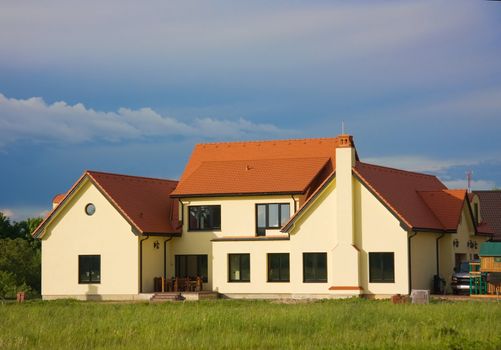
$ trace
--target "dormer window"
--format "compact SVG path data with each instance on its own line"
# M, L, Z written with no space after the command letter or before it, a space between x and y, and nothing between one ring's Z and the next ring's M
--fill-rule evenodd
M288 221L290 217L290 203L277 203L273 204L256 204L256 236L264 236L267 229L278 229L284 225Z

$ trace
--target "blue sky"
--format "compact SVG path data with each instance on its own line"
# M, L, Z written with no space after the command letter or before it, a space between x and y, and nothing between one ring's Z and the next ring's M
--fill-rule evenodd
M363 161L437 174L449 187L465 187L465 171L474 171L474 188L489 189L501 183L501 2L460 0L440 1L151 1L1 1L0 8L0 209L16 220L46 212L54 194L66 191L85 169L158 177L178 178L195 143L233 140L337 136L344 119L347 131L353 135Z

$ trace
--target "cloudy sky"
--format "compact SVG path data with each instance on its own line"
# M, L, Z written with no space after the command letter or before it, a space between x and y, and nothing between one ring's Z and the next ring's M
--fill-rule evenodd
M488 189L501 184L501 2L461 0L439 1L289 1L137 1L1 0L0 13L0 209L16 220L39 214L50 208L52 195L66 191L85 169L158 177L178 178L195 142L336 136L341 130L341 120L354 138L363 161L437 174L449 187L466 187L465 171L474 171L474 188Z

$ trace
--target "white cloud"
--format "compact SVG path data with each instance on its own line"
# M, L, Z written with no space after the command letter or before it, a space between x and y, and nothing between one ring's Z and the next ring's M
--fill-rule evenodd
M0 209L0 211L12 221L20 221L24 220L28 218L45 217L49 211L45 208L39 207L27 206L25 207L16 207L6 208Z
M3 215L9 218L12 218L14 216L14 212L10 209L6 208L1 209L0 207L0 212L4 214Z
M495 181L489 180L484 180L480 179L482 180L472 180L471 184L472 190L490 190L497 186L496 185ZM459 188L462 189L467 188L467 180L465 179L455 179L453 180L442 180L442 181L447 187L451 189L455 189Z
M193 136L209 138L236 138L286 134L290 131L281 129L271 124L257 124L242 118L235 120L223 120L211 118L198 118L191 124L185 123L172 117L161 115L150 108L135 109L121 108L116 112L97 111L86 107L80 103L69 105L64 102L57 102L49 105L42 98L36 97L25 99L8 98L0 93L0 146L20 140L29 140L37 142L64 142L77 143L94 140L105 140L112 141L150 137L179 136Z

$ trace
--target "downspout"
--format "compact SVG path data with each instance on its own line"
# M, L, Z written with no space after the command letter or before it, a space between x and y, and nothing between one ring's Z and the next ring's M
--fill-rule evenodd
M412 286L412 282L411 255L411 239L418 234L416 233L418 232L414 232L409 236L408 237L408 279L409 277L408 284L408 294L411 294Z
M436 239L436 270L437 268L436 274L438 278L439 276L440 267L439 260L439 240L445 236L445 234L443 233L438 237Z
M172 235L169 239L165 240L164 241L164 251L163 258L164 262L163 266L164 274L163 272L164 278L165 279L167 279L166 272L166 243L173 239Z
M293 194L292 196L291 194L292 201L293 199L294 207L294 213L295 213L297 209L296 205L296 201Z
M150 238L149 234L148 236L147 234L145 239L140 240L140 269L139 273L140 275L139 279L140 285L140 293L142 293L143 289L142 280L143 282L143 270L142 266L143 258L142 259L143 255L142 245L143 241L144 241Z

